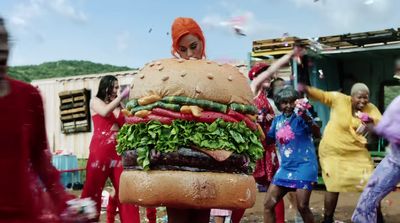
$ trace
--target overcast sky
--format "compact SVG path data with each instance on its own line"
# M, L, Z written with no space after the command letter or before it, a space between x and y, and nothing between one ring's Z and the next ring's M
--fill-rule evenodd
M101 63L134 67L141 67L144 63L156 59L170 57L171 42L170 29L172 21L178 16L191 17L198 21L203 29L206 37L206 51L208 59L234 61L246 60L254 39L279 38L287 34L304 38L355 32L361 32L400 27L400 0L200 0L196 1L184 0L12 0L0 0L0 16L4 17L11 36L12 46L10 65L27 65L59 60L86 60ZM247 36L242 36L235 34L233 26L239 26Z

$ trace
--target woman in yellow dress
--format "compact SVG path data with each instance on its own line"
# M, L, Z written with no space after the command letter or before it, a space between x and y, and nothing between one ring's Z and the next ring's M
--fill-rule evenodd
M322 175L327 191L325 195L325 204L324 223L332 223L335 210L340 192L362 191L370 176L374 168L373 162L366 146L367 140L365 136L367 129L372 127L381 119L381 114L377 108L369 101L369 89L365 84L359 83L355 83L351 90L351 96L346 95L339 92L328 92L308 86L303 89L310 98L318 101L330 107L330 119L327 124L321 141L319 147L319 159L322 171Z

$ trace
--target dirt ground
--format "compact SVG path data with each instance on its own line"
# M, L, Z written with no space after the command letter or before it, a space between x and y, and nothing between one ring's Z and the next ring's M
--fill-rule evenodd
M354 210L358 200L360 193L343 193L340 194L335 216L336 221L341 222L351 222L351 216ZM400 222L400 191L396 192L393 192L384 199L382 203L382 209L386 223L396 223ZM252 208L247 210L244 217L241 222L249 223L262 222L262 217L263 199L266 193L258 193L257 200L255 206ZM310 206L317 222L321 222L323 214L323 207L324 191L320 190L313 190L311 197ZM295 210L290 207L290 203L285 197L285 218L286 222L290 223L294 222Z
M350 222L351 217L359 197L360 193L342 193L339 198L338 206L337 206L335 218L338 223L345 222ZM391 193L382 201L382 209L386 223L396 223L400 222L400 190ZM263 221L262 213L263 207L263 200L266 193L258 193L256 203L253 208L247 210L241 222L244 223L258 223ZM324 190L313 190L310 203L311 208L317 222L321 222L323 213L323 198ZM294 223L295 211L290 205L290 203L285 196L285 222ZM157 223L166 223L165 208L158 208L157 219ZM144 208L141 207L142 223L147 222L144 212ZM105 222L105 213L102 213L101 222ZM118 218L115 222L119 222Z

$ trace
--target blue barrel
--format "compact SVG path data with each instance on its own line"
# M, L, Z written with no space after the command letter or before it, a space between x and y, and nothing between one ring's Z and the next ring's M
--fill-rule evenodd
M78 161L76 156L74 155L53 155L52 158L52 162L55 167L59 170L70 170L77 169L78 167ZM76 172L69 172L61 173L61 182L64 187L67 187L67 185L71 185L71 186L76 183L81 183L80 176L80 172L78 171L74 171Z

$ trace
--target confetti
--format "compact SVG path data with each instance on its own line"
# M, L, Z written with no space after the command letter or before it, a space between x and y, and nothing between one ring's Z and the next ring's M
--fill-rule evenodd
M232 27L234 28L235 34L239 35L240 36L246 36L246 35L242 29L243 28L241 28L237 26Z
M287 123L285 123L285 125L277 131L276 136L276 137L280 143L281 144L287 144L289 141L294 139L294 134L289 124Z
M286 32L282 34L281 41L284 41L284 43L283 43L285 47L289 46L289 43L286 41L285 41L288 36L289 38L289 34L290 33Z
M311 106L308 100L309 99L304 98L300 98L302 99L297 99L295 102L295 111L298 115L302 115L304 112L306 110L311 108Z
M320 68L318 71L319 75L320 80L321 79L324 79L324 74L322 70Z

